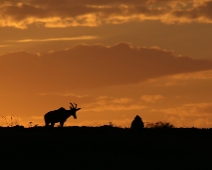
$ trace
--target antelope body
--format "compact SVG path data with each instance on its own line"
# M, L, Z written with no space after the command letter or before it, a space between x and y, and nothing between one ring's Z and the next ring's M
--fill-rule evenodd
M64 124L67 119L71 116L73 116L75 120L77 118L76 113L77 111L81 109L82 108L77 108L77 104L73 103L75 104L70 103L71 107L70 105L70 110L66 110L66 109L62 107L56 110L54 110L49 112L44 115L45 124L46 128L50 124L51 127L54 127L54 124L59 122L61 127L63 127Z

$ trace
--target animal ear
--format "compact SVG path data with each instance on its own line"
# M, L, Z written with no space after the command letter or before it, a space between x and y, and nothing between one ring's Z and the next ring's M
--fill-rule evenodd
M82 108L77 108L76 111L80 110Z

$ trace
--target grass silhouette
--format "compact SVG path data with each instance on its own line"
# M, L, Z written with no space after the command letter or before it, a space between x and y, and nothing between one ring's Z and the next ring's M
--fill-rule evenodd
M212 135L212 129L208 128L201 129L195 128L177 128L168 122L145 123L145 127L142 121L142 129L139 125L138 131L131 128L125 128L116 126L111 122L107 125L92 127L93 126L47 127L42 127L30 121L28 127L21 126L20 122L13 114L9 118L1 117L6 123L7 127L0 127L0 131L1 161L5 163L0 166L3 169L13 168L24 169L112 169L175 169L179 170L186 169L211 169Z
M11 115L7 117L3 116L1 117L4 121L3 125L4 124L7 126L5 127L10 127L21 126L20 120L19 120L18 116L12 115Z
M104 126L94 127L88 127L84 126L80 127L76 126L70 127L56 127L52 128L40 127L23 128L11 127L4 127L0 128L0 138L2 162L4 162L1 167L9 164L10 167L26 169L48 169L52 168L63 169L133 169L209 169L212 168L211 163L212 139L212 129L182 128L144 128L140 131L136 131L136 133L129 128L122 128L109 125Z

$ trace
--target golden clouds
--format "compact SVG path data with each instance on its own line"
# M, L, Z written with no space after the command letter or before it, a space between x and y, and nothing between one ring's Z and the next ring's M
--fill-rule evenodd
M172 79L175 80L187 80L198 79L202 80L200 79L212 79L212 71L210 70L208 71L204 71L192 73L182 74L180 74L172 76Z
M7 45L0 45L0 48L3 48L9 46Z
M19 2L15 1L2 1L0 8L1 12L0 17L0 26L5 27L27 28L30 24L42 24L47 27L60 27L83 26L97 26L108 23L116 24L133 21L156 20L166 23L200 22L211 23L212 16L210 10L211 12L212 1L203 1L189 0L191 1L157 0L152 1L146 0L140 1L136 0L128 1L123 0L107 1L80 0L76 2L72 0L64 0L62 4L60 1L37 0L33 0L28 2L26 1Z
M193 126L198 127L211 128L212 124L211 123L212 103L188 103L190 104L185 104L177 107L162 109L160 110L159 108L158 110L154 109L151 111L156 112L160 112L164 114L165 114L169 121L176 122L174 123L178 126L184 126L191 127ZM185 124L183 123L188 122Z
M141 100L147 103L154 103L158 101L159 100L161 100L165 98L164 96L160 95L142 95L141 98Z
M32 121L28 119L33 116L39 117L51 109L56 109L62 106L66 108L69 102L77 102L82 109L79 120L74 121L70 119L70 125L77 124L85 125L87 123L94 121L91 125L98 125L98 121L110 122L128 119L132 120L136 114L140 114L144 121L155 121L164 120L169 121L178 127L182 121L188 122L192 125L200 125L201 121L199 120L198 113L204 113L209 119L211 108L211 93L210 89L212 82L212 65L211 61L193 59L188 57L177 55L172 51L165 50L157 47L136 47L126 43L120 43L112 46L80 44L65 50L53 51L46 53L35 54L22 51L4 54L0 56L0 77L1 81L0 85L1 103L0 112L6 116L12 113L22 116L22 121ZM40 121L39 124L43 124L43 120L33 119L33 121ZM198 122L195 122L197 118Z
M139 100L137 101L131 98L121 98L105 96L99 96L101 97L94 98L92 105L90 102L89 104L84 107L86 107L85 111L92 111L96 112L107 111L118 111L135 110L139 110L147 107L140 101Z
M59 41L66 41L81 40L89 40L99 38L96 36L81 36L77 37L70 37L56 38L40 39L30 39L14 40L9 40L6 42L15 42L20 43L18 42L22 43L37 42L44 42Z

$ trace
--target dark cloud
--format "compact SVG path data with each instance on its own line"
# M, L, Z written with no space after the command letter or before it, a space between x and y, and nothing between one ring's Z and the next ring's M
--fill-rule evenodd
M134 0L130 1L124 0L110 0L106 1L92 0L81 0L77 1L69 0L64 0L61 4L61 1L53 0L33 0L29 1L24 1L20 2L14 1L2 1L0 8L1 12L0 17L0 26L12 26L20 28L27 28L28 25L35 23L41 23L48 27L58 27L81 26L96 26L107 23L119 23L128 22L134 20L138 21L149 20L159 20L163 22L171 23L176 22L191 22L195 21L202 22L211 22L212 14L211 9L212 5L212 1L207 1L200 3L195 2L197 1L187 1L161 0Z
M186 18L194 20L203 18L203 20L205 19L206 21L206 19L211 21L212 17L212 1L206 1L206 2L201 4L201 5L190 8L186 10L176 10L172 13L176 16L180 18Z
M0 77L1 81L0 88L3 92L10 91L16 92L18 90L32 92L34 91L39 92L67 92L75 89L92 88L99 88L107 86L130 84L134 84L154 78L173 74L193 72L212 69L212 63L204 60L195 60L188 57L182 57L176 56L173 52L155 48L133 47L125 43L121 43L114 46L108 47L101 45L96 45L90 46L81 44L69 49L50 53L43 54L40 56L22 51L22 52L11 53L0 56Z

